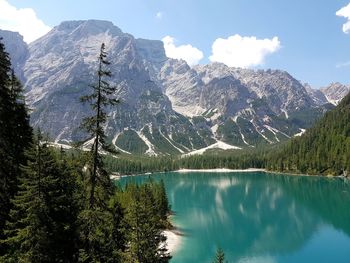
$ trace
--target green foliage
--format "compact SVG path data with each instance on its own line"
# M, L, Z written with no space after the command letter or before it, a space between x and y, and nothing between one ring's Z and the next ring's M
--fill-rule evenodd
M93 142L88 161L86 165L89 175L87 185L89 193L89 208L93 209L96 205L100 207L105 206L106 201L106 197L110 192L111 184L108 175L103 166L103 161L99 152L99 148L101 147L106 150L110 150L110 147L106 143L106 137L103 126L107 120L107 115L103 108L110 105L115 105L119 101L111 97L116 90L116 87L111 87L109 83L103 79L106 77L111 77L111 72L104 68L110 64L106 59L107 55L105 51L105 45L104 42L101 46L98 62L99 65L97 73L97 77L98 79L97 84L91 86L93 93L82 97L81 102L89 102L94 114L93 116L84 118L81 126L87 131L92 138Z
M250 148L242 150L222 151L223 152L215 151L209 151L203 155L196 155L183 157L179 156L161 156L157 157L135 156L131 156L121 155L117 158L108 156L104 159L108 170L122 174L137 174L151 172L157 172L172 171L180 169L205 169L224 168L235 169L258 168L265 168L267 161L268 152L269 152L276 147L270 146L270 147L255 149Z
M327 104L317 108L305 109L299 109L299 110L292 113L289 117L289 121L298 127L307 128L311 127L315 122L315 120L317 120L321 118L327 110L330 110L334 108L334 106L330 104Z
M79 251L79 262L121 262L121 254L120 247L118 242L119 236L117 237L113 235L115 231L115 227L120 227L119 224L115 225L113 221L113 214L108 211L104 211L99 209L86 209L80 212L78 220L81 245Z
M148 147L147 146L141 138L140 140L140 138L136 132L130 129L128 130L124 130L118 137L116 141L116 145L124 150L134 154L143 154L147 151Z
M224 141L233 145L238 145L236 146L244 145L244 143L242 139L239 126L232 120L230 119L224 123L224 125L219 126L217 132L221 139Z
M0 239L3 238L3 230L11 208L10 200L14 197L18 189L18 179L21 173L20 166L25 163L26 159L24 153L25 149L29 147L32 135L32 130L29 124L29 119L26 106L22 94L22 87L11 68L11 63L8 55L5 50L0 38L0 128L0 157L1 161L0 172ZM0 255L3 254L3 247L0 243Z
M20 179L20 189L13 200L13 207L10 213L10 218L7 222L5 234L6 234L5 245L8 251L3 261L14 262L72 262L75 255L75 224L77 213L77 206L74 197L75 182L70 173L65 161L59 161L52 150L45 145L40 143L40 136L28 152L28 164L22 168L24 172Z
M143 130L144 134L147 138L156 148L158 150L162 152L168 152L174 154L180 153L179 152L179 151L173 147L173 145L165 138L166 134L163 134L161 130L156 128L157 127L152 127L152 131L147 125Z
M108 149L103 128L106 119L105 106L118 102L110 97L115 90L103 79L110 76L110 72L104 69L108 62L102 45L99 59L98 82L93 87L93 93L82 98L83 102L88 100L95 115L84 120L84 127L91 136L93 141L91 152L83 153L76 149L67 154L62 149L58 151L47 146L40 134L32 145L32 133L24 101L21 94L22 90L19 82L10 70L10 61L2 43L0 42L0 157L2 161L0 168L0 262L9 262L37 263L44 262L105 262L109 263L126 262L168 262L169 256L165 248L165 238L161 232L169 225L167 218L170 209L163 184L148 183L147 185L135 187L136 191L122 191L112 184L104 163L104 159L99 152L99 148ZM76 92L76 90L67 90L67 92Z
M239 127L241 131L244 135L244 137L247 143L251 145L267 144L267 142L256 130L254 126L249 120L242 118L237 118L237 124Z
M224 263L225 261L225 256L224 251L220 248L218 248L216 252L215 258L213 262L214 263Z
M273 170L313 174L336 175L349 174L350 170L350 95L349 93L335 109L326 113L322 119L317 122L314 126L306 131L304 135L299 138L294 138L280 150L270 155L269 160L266 167Z
M128 184L123 191L117 193L117 197L125 211L125 219L127 223L127 238L129 241L127 252L127 258L136 260L134 262L142 263L145 262L153 263L160 262L168 262L171 256L167 253L164 242L166 239L162 232L168 224L167 219L170 209L165 192L163 183L158 184L151 181L142 185Z

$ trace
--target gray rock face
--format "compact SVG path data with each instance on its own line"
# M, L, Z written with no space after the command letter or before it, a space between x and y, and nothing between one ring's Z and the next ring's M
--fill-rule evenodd
M102 41L107 46L108 59L111 63L110 68L113 75L110 82L118 88L115 96L121 99L122 103L116 107L107 109L109 117L106 127L106 132L112 142L117 143L119 136L123 136L124 129L134 130L149 147L148 153L166 152L175 153L187 151L186 144L190 149L208 145L205 139L199 136L195 127L190 121L174 111L169 100L163 93L161 88L153 78L167 58L160 41L137 39L130 35L124 33L110 22L92 20L90 21L81 21L65 22L51 30L48 34L29 45L29 56L24 66L24 71L27 100L34 110L31 117L34 126L39 126L45 131L57 142L69 142L82 139L86 136L79 128L80 121L85 116L91 114L89 107L78 102L80 97L91 92L89 85L96 82L97 58ZM190 142L177 143L177 139L182 141L181 136L196 142L192 146Z
M49 133L54 141L66 143L88 138L79 128L82 117L92 114L89 107L78 102L80 97L91 92L89 85L96 82L97 58L102 41L106 46L113 76L110 82L117 86L117 92L113 95L121 99L120 106L108 108L108 119L105 129L109 139L119 150L131 153L162 154L183 153L208 146L219 140L229 144L244 147L275 143L286 139L306 128L319 116L324 112L322 96L314 91L315 95L286 72L275 70L256 71L228 67L219 63L189 67L185 61L167 58L161 41L135 39L132 35L124 33L110 22L94 20L63 22L41 38L32 43L27 47L20 37L6 38L12 58L22 76L25 85L27 100L33 110L31 117L32 124Z
M343 98L350 92L350 85L344 85L340 83L333 83L328 86L320 89L320 90L325 96L329 102L335 105L337 105L341 100Z
M308 83L304 84L305 88L308 93L310 97L316 105L323 105L329 102L327 98L323 92L319 89L313 89Z
M188 117L201 115L207 120L213 134L214 138L233 144L241 146L253 146L266 143L275 143L299 133L301 129L307 128L311 123L311 119L315 119L325 111L321 103L315 103L303 85L286 72L277 70L256 70L234 68L230 68L220 63L214 63L207 65L201 65L190 68L184 61L168 60L161 70L159 76L165 93L170 99L175 110Z
M23 66L29 54L27 45L23 40L23 38L19 33L10 31L2 30L0 28L0 37L5 45L6 49L10 56L13 69L22 82L24 82L23 70Z

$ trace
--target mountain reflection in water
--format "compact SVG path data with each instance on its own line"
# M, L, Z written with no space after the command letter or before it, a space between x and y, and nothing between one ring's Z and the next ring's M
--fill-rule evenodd
M172 263L185 262L211 262L218 246L224 250L229 262L325 262L329 259L333 262L349 262L350 254L350 185L348 181L326 178L278 175L261 173L197 173L169 173L152 175L153 179L157 180L162 178L166 186L169 199L173 209L176 213L174 220L184 234L182 246L175 254ZM147 179L146 175L132 178L125 178L124 181L134 180L140 182Z

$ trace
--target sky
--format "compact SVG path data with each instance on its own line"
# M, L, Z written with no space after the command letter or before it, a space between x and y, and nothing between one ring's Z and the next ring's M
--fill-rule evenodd
M0 0L0 28L20 32L28 43L38 38L63 21L72 20L98 19L111 21L122 30L139 38L162 40L168 57L185 59L190 65L221 62L229 66L257 69L264 69L268 68L286 70L293 76L304 83L308 83L317 88L336 82L350 84L350 0L103 0Z

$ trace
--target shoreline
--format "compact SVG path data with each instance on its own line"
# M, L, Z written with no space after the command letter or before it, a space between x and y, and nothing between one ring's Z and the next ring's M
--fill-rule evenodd
M219 168L216 168L212 169L180 169L172 172L182 173L193 172L202 172L209 173L213 172L220 173L229 173L248 172L267 172L267 170L265 169L256 168L238 169Z
M183 236L179 232L173 229L168 229L163 231L164 236L166 237L165 246L170 254L172 256L180 247L182 240L181 236Z
M222 173L226 173L231 172L229 173L248 172L269 172L268 170L259 168L236 169L223 168L203 169L189 169L181 168L181 169L169 171L162 171L148 172L142 173L128 174L124 174L112 173L109 177L113 180L119 180L120 178L127 177L141 176L157 174L166 173L177 173L196 172L203 172L208 173L213 172Z
M345 179L350 180L350 176L334 175L309 174L305 174L293 172L284 172L268 170L263 168L258 168L236 169L223 168L203 169L191 169L181 168L181 169L170 171L162 171L148 172L136 174L124 174L112 173L110 177L113 180L119 180L120 178L127 177L141 176L158 174L165 173L186 173L191 172L198 173L196 172L209 173L243 173L256 172L269 173L277 175L283 175L309 177L318 177L334 179Z
M141 176L158 174L167 173L190 173L188 172L195 173L242 173L259 172L267 174L274 174L278 176L284 175L285 176L293 176L312 177L316 177L332 179L341 179L350 180L350 176L336 175L309 174L305 174L294 172L288 172L272 171L262 168L258 168L236 169L223 168L203 169L191 169L181 168L181 169L170 171L166 171L150 172L135 174L126 174L112 173L110 177L113 180L118 180L124 177L128 177Z

